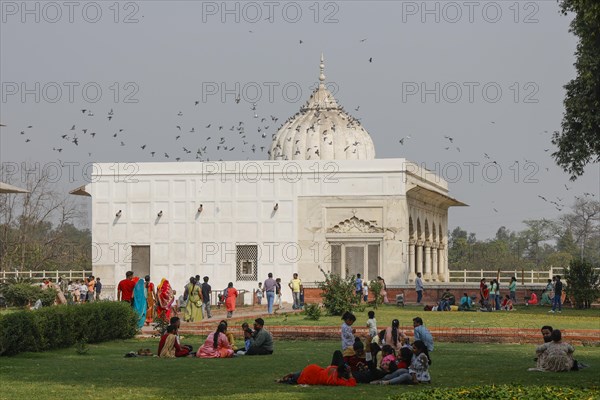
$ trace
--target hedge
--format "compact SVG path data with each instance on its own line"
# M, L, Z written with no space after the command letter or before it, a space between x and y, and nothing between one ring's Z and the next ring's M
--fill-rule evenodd
M405 392L401 395L393 396L389 399L396 400L406 399L415 400L442 400L475 399L498 400L516 400L525 399L548 400L578 400L597 399L600 395L600 387L581 388L548 386L527 386L491 385L489 386L481 386L427 389L418 392L410 393Z
M88 343L95 343L117 339L125 339L133 337L137 331L138 316L127 303L103 301L78 305L67 305L55 306L32 311L26 310L7 314L0 316L0 356L6 356L28 351L37 352L72 346L79 341L84 341Z

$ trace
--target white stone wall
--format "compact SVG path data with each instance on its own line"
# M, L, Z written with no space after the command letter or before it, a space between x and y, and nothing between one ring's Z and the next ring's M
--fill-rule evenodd
M222 289L231 280L238 289L254 289L257 282L236 282L236 244L258 244L260 257L258 261L258 281L264 281L269 271L282 278L284 301L291 301L291 294L286 285L293 272L299 271L305 281L321 279L309 248L313 245L322 246L327 242L326 231L339 218L356 209L356 217L364 216L379 223L384 230L382 258L382 272L388 284L406 283L408 258L405 247L409 239L405 167L415 165L406 163L404 159L382 159L367 161L261 161L198 163L95 164L91 183L85 188L93 197L93 220L94 266L115 265L114 282L103 281L107 285L118 282L131 267L131 245L151 245L151 278L157 283L165 276L180 294L190 275L208 275L213 289ZM202 212L197 211L202 203Z

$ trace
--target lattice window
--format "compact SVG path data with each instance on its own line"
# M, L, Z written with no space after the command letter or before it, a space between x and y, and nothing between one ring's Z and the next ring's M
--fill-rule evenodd
M239 281L257 281L257 259L258 251L256 245L238 245L236 248L236 279Z

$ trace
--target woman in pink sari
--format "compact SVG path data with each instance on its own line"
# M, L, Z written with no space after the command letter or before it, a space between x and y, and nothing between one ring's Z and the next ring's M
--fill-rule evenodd
M163 278L157 288L157 314L158 318L169 321L171 314L171 308L174 300L174 296L173 291L168 281L164 278Z
M222 322L219 325L215 333L209 334L204 344L197 351L196 357L205 358L228 358L233 357L234 353L233 349L226 336L227 325Z

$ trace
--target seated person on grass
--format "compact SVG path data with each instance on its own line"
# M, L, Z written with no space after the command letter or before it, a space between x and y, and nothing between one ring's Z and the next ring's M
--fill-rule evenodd
M366 362L364 346L362 342L359 337L355 337L355 342L353 346L354 354L350 355L344 357L344 361L350 366L352 372L356 372L363 367L366 366Z
M535 292L532 292L530 298L528 299L526 299L526 306L532 305L536 305L538 304L538 300L537 296Z
M505 297L502 302L501 307L502 310L508 311L512 311L513 309L513 305L512 300L511 300L509 295L505 295Z
M181 347L177 342L177 328L173 325L169 325L167 328L167 333L161 337L159 344L158 353L160 358L166 358L185 357L190 355L190 350L185 347Z
M299 372L287 375L276 381L280 383L314 385L345 386L356 386L356 382L349 365L344 362L342 352L337 349L334 353L330 366L323 368L316 364L309 365Z
M248 351L247 350L246 355L269 355L273 353L273 341L272 336L269 332L264 329L264 320L261 318L256 318L254 325L254 333L244 332L244 337L249 340L250 344Z
M462 296L460 300L459 311L469 311L471 310L473 306L473 302L471 298L472 297L469 297L467 293L463 293L463 298Z

